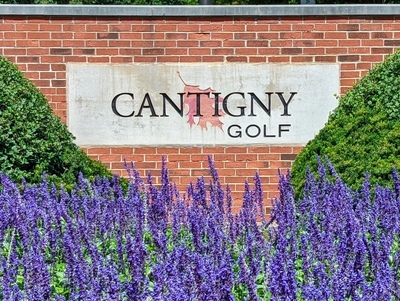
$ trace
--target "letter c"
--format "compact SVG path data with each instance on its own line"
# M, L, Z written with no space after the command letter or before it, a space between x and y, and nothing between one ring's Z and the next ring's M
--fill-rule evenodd
M118 113L117 106L117 100L120 96L125 95L129 95L132 99L133 101L134 97L134 94L132 93L128 93L124 92L117 95L113 98L111 106L112 108L113 113L117 115L117 116L124 117L129 117L133 116L135 112L133 110L132 113L128 115L124 115L119 112Z

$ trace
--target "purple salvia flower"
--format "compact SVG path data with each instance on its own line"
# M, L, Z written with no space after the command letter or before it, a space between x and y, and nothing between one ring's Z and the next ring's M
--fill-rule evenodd
M146 294L147 277L145 273L145 267L147 252L143 240L142 233L136 230L135 237L132 237L129 232L127 235L127 247L126 245L127 253L127 260L129 268L131 280L129 284L130 288L128 296L129 300L141 300L140 297Z
M253 192L254 196L253 195L256 205L257 203L259 214L258 218L260 218L260 220L264 228L266 226L266 222L264 208L263 196L263 192L261 182L260 176L258 172L257 172L253 179L255 187Z
M290 184L289 173L286 177L280 174L279 188L280 192L280 198L275 200L275 205L272 213L277 221L278 227L274 244L275 254L271 264L271 278L270 282L271 290L271 300L295 300L297 293L297 284L295 278L295 266L297 249L295 236L297 232L294 203L294 191Z

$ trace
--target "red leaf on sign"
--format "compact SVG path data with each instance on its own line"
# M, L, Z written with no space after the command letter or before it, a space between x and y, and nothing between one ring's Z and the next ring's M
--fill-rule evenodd
M215 115L215 105L216 99L210 97L215 90L211 89L210 87L204 90L200 89L198 85L189 85L185 83L181 76L179 72L177 72L181 80L185 86L184 91L184 100L183 104L188 106L189 109L187 114L188 118L188 122L191 126L196 125L201 127L201 129L207 129L208 122L212 126L222 129L223 122L218 118L224 116L224 112L218 108L218 116ZM197 112L197 95L192 93L204 93L200 95L200 112ZM222 103L223 99L220 97L217 98L218 103ZM198 117L198 123L195 122L195 117Z

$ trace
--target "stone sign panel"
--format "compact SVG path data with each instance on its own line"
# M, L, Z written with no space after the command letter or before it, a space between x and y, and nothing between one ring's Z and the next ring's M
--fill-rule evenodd
M172 146L219 145L253 145L260 144L277 145L293 144L304 145L317 134L327 121L330 113L337 105L335 94L339 93L339 66L335 64L199 64L140 64L118 65L78 64L67 64L68 127L76 137L79 146L155 146L168 145Z

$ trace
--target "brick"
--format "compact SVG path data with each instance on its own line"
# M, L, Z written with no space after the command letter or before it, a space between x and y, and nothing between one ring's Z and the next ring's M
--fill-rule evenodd
M177 47L198 47L199 45L199 41L195 40L178 40L177 43Z
M147 49L143 49L142 52L143 55L163 55L164 53L164 49L156 48L145 48Z
M118 55L119 51L118 49L114 48L98 48L96 51L96 55L101 56L107 55L109 56ZM90 50L89 48L88 50Z
M269 41L267 40L249 40L251 41L247 41L246 44L247 47L269 47Z
M73 39L73 33L71 32L52 32L51 35L51 39L58 40L64 40Z
M23 73L25 74L24 75L30 79L39 79L40 72L38 72L34 71L34 72L27 71Z
M66 68L65 64L52 64L51 66L51 70L54 71L65 71L66 69Z
M336 24L319 23L316 23L315 26L315 31L319 31L323 32L330 31L336 31Z
M119 33L115 33L116 32L112 33L97 33L96 37L98 38L96 39L119 39Z
M140 55L141 53L141 49L136 49L130 48L132 49L119 49L119 54L122 55Z
M383 28L383 24L371 23L364 23L360 24L360 30L363 31L381 31Z
M305 47L307 48L303 48L303 55L323 55L325 52L325 48L311 47Z
M257 39L263 39L261 40L267 39L269 40L274 39L278 39L279 37L279 33L275 32L258 32L257 35Z
M256 169L246 168L245 169L237 168L236 171L236 175L239 176L244 176L251 177L255 176L255 175L257 171ZM244 184L244 181L243 182Z
M82 49L73 49L73 55L94 55L95 53L95 49L91 48L84 48Z
M194 63L201 62L202 58L203 57L199 56L192 55L190 56L183 56L179 57L179 62L184 63Z
M203 56L202 58L202 62L224 62L224 58L223 56L219 56L214 55L210 56Z
M17 40L16 43L16 47L38 47L39 45L39 41L37 40Z
M290 61L290 57L288 56L282 56L278 57L278 56L276 57L270 57L268 58L268 62L279 63L286 63Z
M88 32L107 32L108 30L108 25L89 24L85 25L85 31Z
M134 57L134 62L141 63L153 63L157 61L156 57L152 57L148 56L147 57L143 57L137 56L139 57Z
M266 58L264 57L249 57L249 63L264 63L266 62Z
M176 40L177 41L182 40L186 40L187 38L187 33L177 33L173 32L171 33L166 33L165 36L166 39Z
M73 62L79 62L84 63L82 62L87 62L87 57L85 56L66 56L64 59L66 63Z
M276 153L272 153L274 154L269 153L267 154L258 154L258 160L265 161L280 160L280 155L282 154Z
M210 33L204 33L198 32L200 33L189 33L188 35L188 39L197 40L209 40L210 38Z
M223 25L223 31L226 32L245 32L246 30L245 25L243 24L235 24L231 25Z
M223 25L221 24L217 24L211 23L213 24L200 24L200 31L203 32L219 32L223 30Z
M384 46L400 46L400 40L384 40Z
M212 54L215 55L230 55L234 54L234 49L230 48L231 49L223 48L215 48L217 49L212 49Z
M50 50L50 54L53 55L72 55L72 49L68 48L53 48L51 49Z
M50 70L50 66L47 64L41 64L34 63L26 65L28 66L28 70L33 71L48 71Z
M252 55L256 55L258 54L258 50L257 48L253 48L247 47L245 48L238 48L235 50L235 54L239 56L246 56L246 60L247 60L247 56Z
M0 39L0 48L4 48L8 47L13 48L15 47L15 41L11 40L5 40Z
M153 40L157 39L159 40L164 39L164 33L156 32L151 32L149 33L144 33L142 34L142 38L146 40L150 39L154 39Z
M59 40L40 40L39 42L39 46L43 48L52 48L56 47L59 48L63 47L63 41Z
M270 46L273 47L292 47L293 45L293 41L291 40L274 40L270 41Z
M369 39L370 37L370 33L368 32L349 32L348 34L348 38L353 39Z
M392 47L388 48L371 48L371 54L392 54L394 52L394 48L390 48Z
M200 41L200 47L209 47L213 48L218 47L222 47L222 41L206 41L202 40L204 41ZM224 42L225 44L225 41Z
M347 36L346 32L326 32L324 36L325 39L346 39L347 37Z
M396 22L387 24L383 24L383 31L399 31L400 29L400 27L397 20Z
M75 32L74 35L74 39L85 40L93 40L97 38L97 37L96 33L82 32Z
M314 46L321 47L337 47L338 43L338 41L336 40L316 40L316 45Z
M265 168L269 168L269 162L255 161L251 161L253 162L247 162L247 168L255 170L257 170ZM253 172L253 176L255 173L256 172Z
M301 34L301 38L304 39L324 39L324 33L320 32L304 32Z
M10 31L15 31L15 24L9 24L0 22L0 30L1 32Z
M281 51L282 54L285 55L297 55L302 53L302 48L282 48Z
M296 63L300 63L313 62L313 59L315 59L311 56L294 56L292 57L291 58L291 62Z
M372 47L370 46L376 47L383 46L383 40L379 39L374 39L372 40L362 40L361 42L361 46L367 46Z
M271 25L270 26L270 31L276 31L280 32L285 31L291 31L291 25L287 24L289 25L283 24L285 25L281 24L273 24Z
M211 50L208 48L189 48L188 51L189 49L189 54L192 55L192 54L195 55L209 55L211 54ZM186 51L188 50L184 49L182 50L186 50Z
M234 39L241 40L255 40L256 38L256 34L251 32L250 33L246 32L247 33L234 33Z
M40 59L39 57L32 56L22 57L24 56L20 56L18 57L17 58L17 63L39 63Z
M110 25L109 26L109 31L114 32L130 32L131 30L131 24L112 24Z
M337 57L335 56L316 56L315 58L315 62L337 62Z
M340 40L339 43L339 47L357 47L361 45L361 41L359 40Z
M383 55L373 54L375 55L362 55L361 57L361 61L374 62L379 62L383 61Z
M371 38L374 39L391 39L393 37L393 33L391 32L372 32L371 34Z
M247 152L247 148L245 147L241 147L229 146L225 148L225 153L229 154L230 153L245 153Z
M86 39L84 47L85 46L86 47L108 47L108 41L106 40L87 40Z
M349 54L367 54L371 53L371 49L368 47L350 47L348 51Z
M232 40L233 38L233 33L221 32L223 33L212 33L211 38L214 40Z
M287 153L293 153L293 148L288 146L271 146L270 149L270 153L280 153L278 154Z
M203 147L202 151L204 158L204 160L207 160L207 156L210 155L218 153L221 154L225 153L225 147L210 147L204 146L206 147Z
M176 47L176 41L168 40L159 40L161 41L156 40L155 42L154 40L154 47L159 47L163 48Z
M74 33L84 32L85 30L85 25L83 24L62 24L62 32L66 32L70 31Z
M325 51L326 54L347 54L348 51L347 48L338 47L336 48L326 48Z
M15 27L16 31L26 31L24 32L38 31L39 29L39 25L37 24L28 23L24 24L18 24L20 23L16 24L15 23Z
M297 40L293 42L293 46L296 47L315 47L316 42L314 41L316 40Z
M49 49L47 48L28 48L27 51L27 55L32 56L39 56L41 57L41 61L44 62L44 61L47 57L48 54L49 56Z
M337 27L338 31L359 31L360 29L360 25L358 24L338 24Z
M30 39L38 39L36 40L43 39L50 39L50 33L48 32L28 32L27 38Z
M43 79L54 79L56 77L56 73L54 72L40 72L40 78Z

